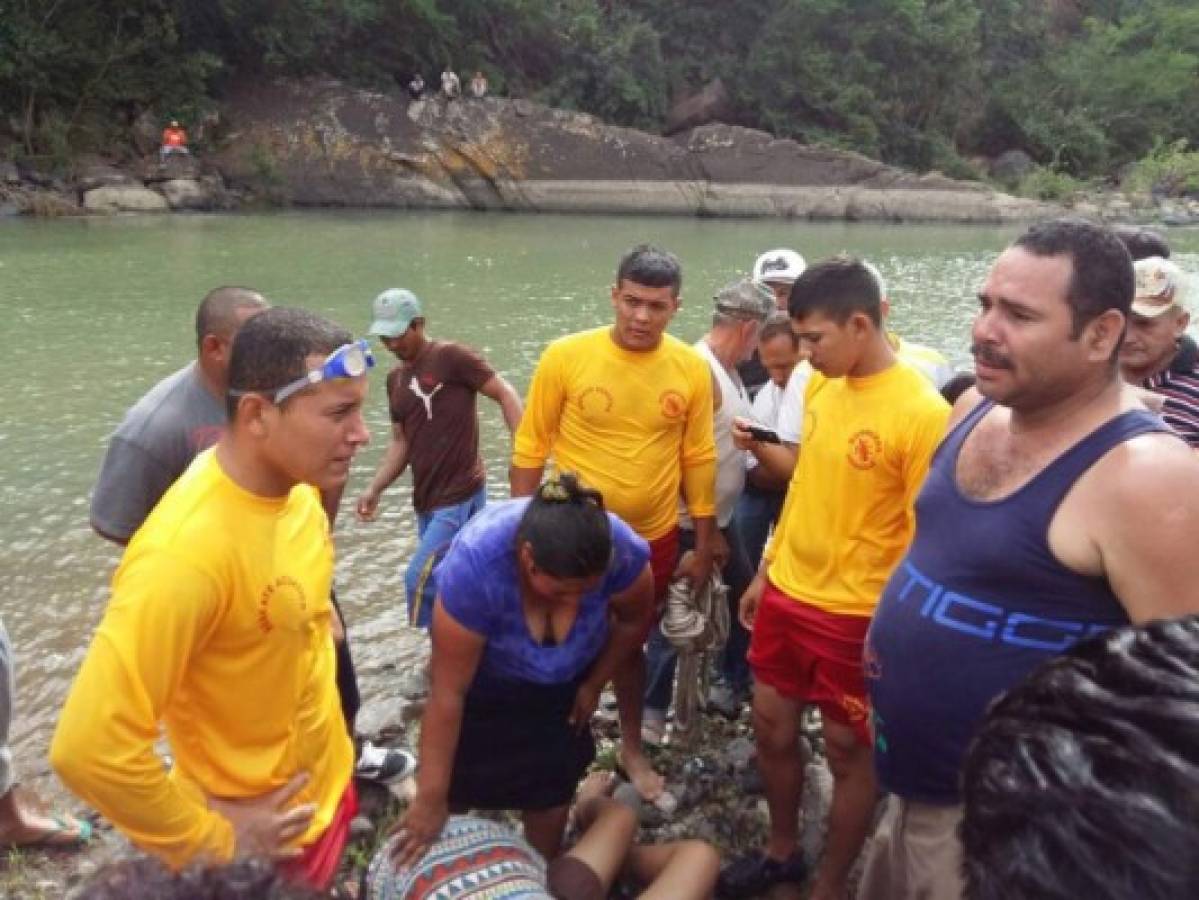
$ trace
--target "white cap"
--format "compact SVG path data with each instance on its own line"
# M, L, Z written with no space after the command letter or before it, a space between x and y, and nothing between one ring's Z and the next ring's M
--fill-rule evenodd
M762 254L758 257L753 266L752 277L754 281L761 283L779 282L791 285L802 274L806 267L805 259L793 249L779 248Z
M1135 292L1131 311L1145 318L1154 318L1177 306L1184 311L1189 311L1189 287L1187 275L1173 262L1156 256L1152 256L1134 262Z

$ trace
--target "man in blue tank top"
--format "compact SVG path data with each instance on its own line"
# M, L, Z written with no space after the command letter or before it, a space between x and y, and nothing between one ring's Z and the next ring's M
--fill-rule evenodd
M881 785L893 795L870 848L858 900L921 898L948 900L962 895L957 825L961 815L959 780L963 752L991 700L1045 660L1088 636L1119 625L1199 612L1199 585L1193 577L1193 536L1199 527L1199 459L1120 382L1117 357L1133 298L1133 265L1123 245L1107 229L1075 218L1034 225L998 258L979 293L980 308L971 331L978 384L960 399L916 505L916 538L887 585L867 636L864 664L873 706L876 765Z

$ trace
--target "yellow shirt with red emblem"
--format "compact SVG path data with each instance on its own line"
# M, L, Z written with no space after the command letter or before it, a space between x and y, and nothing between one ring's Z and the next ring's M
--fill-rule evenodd
M540 359L529 389L524 415L515 438L513 465L522 468L541 468L552 455L557 470L576 472L586 484L602 492L607 507L647 540L659 539L677 525L680 489L691 517L707 517L715 515L716 450L714 440L712 376L705 360L692 348L667 334L653 351L629 351L616 345L607 326L564 337L550 344Z
M834 614L871 617L885 583L913 537L915 522L913 506L936 448L944 434L950 408L926 377L906 363L898 362L882 372L866 377L827 378L816 372L810 380L805 394L804 419L798 460L775 532L765 553L770 581L788 596Z
M353 753L336 690L330 595L333 557L328 521L315 488L301 484L283 498L264 498L247 492L229 478L210 449L196 458L135 534L114 576L111 599L62 710L51 750L51 762L72 791L103 814L137 846L178 868L196 859L228 860L235 850L230 821L206 808L206 797L245 798L274 791L302 771L311 777L292 804L315 803L317 812L297 846L315 842L327 828L352 775ZM175 764L168 774L152 748L164 724Z

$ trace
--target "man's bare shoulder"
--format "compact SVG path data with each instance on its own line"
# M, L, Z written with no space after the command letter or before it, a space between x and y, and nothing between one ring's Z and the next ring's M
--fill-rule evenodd
M1105 505L1129 512L1161 513L1163 504L1170 506L1180 503L1198 506L1193 499L1199 495L1199 456L1179 437L1171 432L1151 432L1134 437L1113 447L1092 470L1088 493Z

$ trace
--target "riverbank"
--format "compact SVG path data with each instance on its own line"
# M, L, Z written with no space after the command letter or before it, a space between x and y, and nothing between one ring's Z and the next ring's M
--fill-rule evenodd
M135 138L141 155L123 159L85 158L58 174L0 160L0 214L69 215L220 210L269 207L319 207L606 213L838 221L934 222L998 224L1050 216L1058 207L1001 193L980 182L959 181L937 173L915 174L845 151L777 139L764 132L723 124L706 124L666 137L603 123L592 116L520 100L421 100L354 89L332 80L278 81L231 90L220 116L206 124L194 155L157 159L148 125Z

